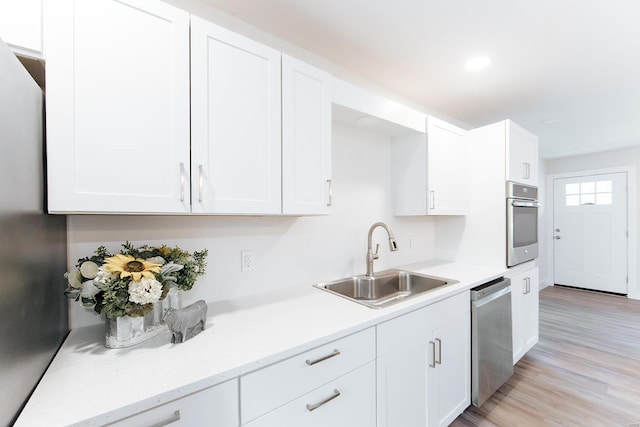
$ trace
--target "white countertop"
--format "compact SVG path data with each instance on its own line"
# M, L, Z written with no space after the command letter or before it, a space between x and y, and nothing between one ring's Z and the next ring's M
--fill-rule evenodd
M506 273L506 269L438 261L429 261L400 267L405 270L457 280L459 283L446 286L383 309L372 309L310 286L301 286L249 297L210 304L206 330L184 344L171 344L168 333L128 349L108 349L104 347L104 325L97 325L72 330L22 412L15 426L32 426L101 425L139 412L236 377L336 339L364 329L469 289Z

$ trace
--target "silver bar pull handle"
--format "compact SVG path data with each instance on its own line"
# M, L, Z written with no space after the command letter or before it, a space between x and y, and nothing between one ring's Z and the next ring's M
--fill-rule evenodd
M184 163L180 161L180 201L183 202L185 198L185 183L186 179L185 178L185 174Z
M199 197L198 201L203 203L203 193L204 179L203 166L201 163L199 166Z
M326 206L332 206L332 196L333 198L332 191L332 179L327 179L326 182L328 185L328 204L327 202Z
M523 278L523 294L526 295L527 291L526 292L527 286L527 278Z
M437 341L438 347L438 359L434 361L434 365L437 364L442 364L442 343L441 339L437 338L435 338L436 343Z
M338 397L342 394L340 392L338 389L334 389L333 394L329 397L317 403L313 404L307 404L306 406L307 410L311 412Z
M429 363L429 367L435 368L436 366L436 345L434 341L429 341L429 343L432 347L432 357L433 363Z
M306 362L307 365L312 366L316 364L326 360L337 356L341 354L339 350L337 349L336 349L331 353L314 360L311 360L307 359Z
M435 191L431 190L433 191L430 191L430 209L435 209Z
M162 427L180 421L181 417L180 412L179 410L175 410L173 416L167 419L154 424L148 427Z

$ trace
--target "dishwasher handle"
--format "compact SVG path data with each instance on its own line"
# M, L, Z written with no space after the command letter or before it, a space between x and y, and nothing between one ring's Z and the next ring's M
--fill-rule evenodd
M471 300L475 301L483 299L491 295L504 289L508 289L511 283L509 278L502 278L502 277L486 283L475 288L471 289Z
M471 301L473 305L478 308L490 303L506 295L510 295L511 291L510 287L506 287L497 292L492 293L481 299Z

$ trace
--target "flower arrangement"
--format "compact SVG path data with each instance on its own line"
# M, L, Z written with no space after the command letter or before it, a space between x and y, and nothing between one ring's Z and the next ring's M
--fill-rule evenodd
M104 313L110 319L124 316L137 317L144 316L152 310L155 302L164 299L172 287L181 290L190 290L198 277L205 273L208 250L196 251L192 254L177 247L172 248L165 246L154 247L146 245L136 248L129 242L122 244L121 252L113 255L103 246L98 247L92 256L79 259L76 265L77 269L64 274L68 284L64 294L69 298L78 301L85 307L93 307L97 313Z

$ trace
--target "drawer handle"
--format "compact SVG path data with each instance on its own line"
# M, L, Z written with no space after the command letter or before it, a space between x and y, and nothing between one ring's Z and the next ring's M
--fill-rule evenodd
M175 410L173 416L165 420L159 422L150 426L151 427L161 427L166 426L175 422L180 421L181 417L180 412L179 410Z
M315 404L307 404L306 406L307 410L311 412L338 397L341 395L340 391L336 389L334 389L333 394L329 397Z
M341 354L339 350L335 349L332 353L314 360L311 360L307 359L306 362L307 365L312 366L316 364L326 360L332 358Z

